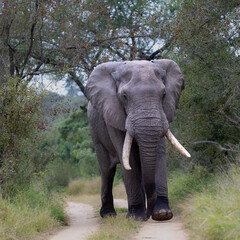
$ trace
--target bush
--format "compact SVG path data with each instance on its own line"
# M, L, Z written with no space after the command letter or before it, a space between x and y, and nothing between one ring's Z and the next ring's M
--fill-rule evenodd
M14 182L28 182L34 171L38 171L38 165L33 162L31 157L37 144L39 135L39 130L44 126L40 116L42 115L41 106L41 99L44 95L44 92L40 89L33 86L29 87L23 81L19 81L19 79L10 78L0 84L0 179L1 189L4 195L4 196L8 195Z
M70 180L76 178L78 175L78 169L75 168L71 163L67 162L57 161L55 161L47 165L43 180L49 190L53 190L53 189L57 190L67 186L69 184Z

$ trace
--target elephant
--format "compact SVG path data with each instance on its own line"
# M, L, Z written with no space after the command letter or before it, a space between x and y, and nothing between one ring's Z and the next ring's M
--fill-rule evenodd
M90 75L85 88L85 94L89 100L88 107L88 116L91 133L100 169L102 185L101 186L101 201L102 205L100 211L101 217L116 216L116 212L114 208L112 189L117 164L121 162L123 179L127 195L128 203L128 210L127 217L132 217L137 220L144 221L148 220L151 216L152 220L160 221L172 219L173 214L169 206L166 167L166 137L181 152L189 157L190 155L177 140L172 134L169 128L169 123L173 121L181 92L184 88L184 81L180 68L174 61L166 59L148 61L146 60L137 60L121 62L111 62L103 63L97 66Z

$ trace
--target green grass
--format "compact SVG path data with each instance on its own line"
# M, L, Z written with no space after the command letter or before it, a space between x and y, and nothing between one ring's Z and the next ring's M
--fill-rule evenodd
M222 173L217 176L215 181L207 186L203 191L191 197L183 206L183 219L185 224L191 231L193 239L204 240L231 240L240 239L240 167L234 167L227 173Z
M170 204L173 209L175 215L180 214L183 222L188 229L191 237L191 239L202 240L231 240L240 239L240 167L234 166L227 172L221 172L212 176L201 168L197 168L193 171L184 173L185 172L178 171L172 172L169 178L169 194Z
M66 218L65 214L63 210L63 202L60 200L58 195L50 195L42 190L40 186L33 185L28 189L24 189L16 194L13 200L8 200L0 198L0 239L3 240L16 240L14 239L23 240L34 239L34 237L38 236L42 233L49 231L54 228L66 223Z
M192 172L175 171L171 173L168 180L169 194L170 205L174 212L174 214L179 214L181 210L180 205L187 199L191 197L191 195L201 192L207 183L212 181L207 172L203 169L199 167L191 171Z

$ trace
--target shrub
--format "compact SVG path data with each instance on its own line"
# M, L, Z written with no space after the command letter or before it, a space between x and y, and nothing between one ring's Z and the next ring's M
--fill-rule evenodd
M23 81L19 81L19 79L10 78L0 84L0 179L1 189L4 195L4 196L8 195L14 182L21 182L28 181L33 172L38 171L38 165L34 164L31 158L32 153L37 146L39 130L43 128L44 124L41 120L41 99L44 93L41 89L33 86L29 87Z

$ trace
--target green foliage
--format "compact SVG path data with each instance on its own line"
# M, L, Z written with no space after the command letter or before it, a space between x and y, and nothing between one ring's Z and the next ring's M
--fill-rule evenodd
M14 182L29 181L29 177L40 167L31 157L33 155L33 151L36 147L39 135L39 130L42 126L41 115L41 99L45 93L41 90L33 86L30 87L16 79L9 78L9 79L0 85L0 160L0 183L4 194L6 194L14 183Z
M47 131L43 134L37 151L38 159L45 160L47 155L49 159L46 168L46 173L45 180L49 189L57 189L60 187L66 187L71 179L79 177L89 178L99 175L98 164L91 137L86 112L79 110L80 111L72 112L68 117L57 122Z
M59 132L58 144L58 148L56 152L56 157L59 161L63 161L68 162L74 165L78 170L80 176L85 177L95 176L99 174L98 166L90 133L86 112L79 110L81 111L74 112L66 119L58 123L57 128Z
M78 170L75 166L68 162L58 161L55 160L47 165L45 173L43 180L49 190L59 190L63 187L66 187L69 183L70 180L77 177L79 174L78 175Z
M239 67L239 31L238 27L240 14L239 15L238 1L211 1L207 0L197 1L187 1L183 0L181 5L176 6L177 11L172 29L176 50L173 51L173 56L180 65L183 71L186 82L186 88L183 93L181 99L181 103L177 118L178 123L173 123L173 125L179 133L185 136L185 141L191 145L194 163L200 164L206 166L211 170L215 170L217 166L225 164L230 160L234 160L239 149L240 130L239 128L240 110Z

